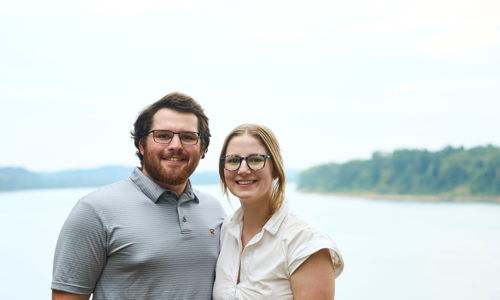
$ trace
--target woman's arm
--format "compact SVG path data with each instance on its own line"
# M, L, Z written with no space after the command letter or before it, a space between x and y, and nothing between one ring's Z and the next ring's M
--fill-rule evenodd
M291 286L294 297L295 300L314 299L326 299L330 300L334 299L335 286L334 269L329 250L327 249L322 249L311 255L291 276Z

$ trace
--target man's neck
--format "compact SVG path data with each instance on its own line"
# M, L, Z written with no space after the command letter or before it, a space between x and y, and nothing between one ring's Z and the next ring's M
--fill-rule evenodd
M168 185L161 182L154 181L156 183L162 187L171 191L175 193L177 196L178 197L182 194L183 194L187 185L187 181L181 184L177 185Z
M165 189L167 189L175 193L178 198L185 190L188 182L188 180L180 184L176 185L170 185L160 181L158 181L153 178L146 172L145 172L144 168L140 168L141 172L150 179L161 187Z

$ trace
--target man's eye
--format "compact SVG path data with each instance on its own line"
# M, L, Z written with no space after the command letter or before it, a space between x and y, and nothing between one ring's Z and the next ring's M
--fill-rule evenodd
M181 135L180 138L181 136L181 140L188 141L192 141L196 139L194 136L190 135Z
M171 139L171 135L167 134L160 134L156 136L158 137L156 138L163 139Z
M156 136L157 139L168 140L169 140L174 136L170 133L166 132L156 132L155 136Z

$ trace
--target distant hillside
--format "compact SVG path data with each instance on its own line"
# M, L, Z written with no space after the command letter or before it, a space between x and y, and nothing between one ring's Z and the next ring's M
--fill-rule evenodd
M371 160L356 160L341 164L332 163L318 166L305 170L299 176L297 188L304 191L343 193L368 193L414 195L431 195L472 196L500 196L500 148L489 145L469 149L448 147L436 152L432 152L425 150L397 150L389 154L373 153Z
M22 168L10 167L0 168L0 191L7 191L29 189L58 188L87 187L95 187L102 186L128 178L134 167L120 166L107 166L93 169L68 170L53 172L33 172ZM219 179L218 172L214 171L196 171L191 177L191 182L196 185L211 184L219 184ZM295 170L287 170L288 182L294 182L299 172Z
M0 168L0 191L27 189L56 188L83 187L88 187L101 186L121 180L128 177L134 167L116 166L107 166L94 169L73 170L69 170L54 172L35 172L29 171L23 168Z

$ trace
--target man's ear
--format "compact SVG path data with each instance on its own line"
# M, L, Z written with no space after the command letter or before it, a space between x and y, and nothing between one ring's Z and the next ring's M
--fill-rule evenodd
M138 144L139 146L139 152L142 153L140 154L144 156L144 150L143 139L141 139Z

